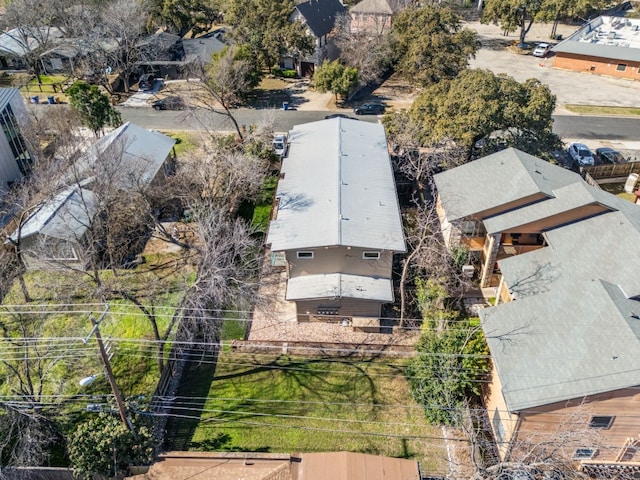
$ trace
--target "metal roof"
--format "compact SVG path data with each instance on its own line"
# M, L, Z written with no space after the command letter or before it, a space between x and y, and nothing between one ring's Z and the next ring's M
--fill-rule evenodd
M119 187L124 189L147 185L154 179L170 153L175 143L174 139L155 131L150 131L128 122L97 140L73 166L73 172L69 174L73 180L86 179L101 174L117 174Z
M273 251L277 251L324 246L350 246L404 252L405 246L397 195L383 126L352 119L335 118L295 126L289 134L289 152L282 165L276 196L278 200L277 218L270 223L267 241Z
M608 59L614 59L628 61L640 61L640 20L636 19L605 16L600 16L587 24L559 44L551 49L555 52L598 57Z
M481 311L482 324L503 389L504 398L510 411L514 411L633 386L640 384L640 278L630 263L640 257L640 206L626 202L630 208L604 214L545 232L549 246L538 250L499 261L503 277L514 298L512 302Z
M0 112L4 109L6 105L10 103L13 98L17 95L19 95L19 90L16 88L0 88Z
M12 241L17 241L19 236L23 239L36 234L74 242L83 237L91 222L96 212L96 207L94 203L94 196L92 192L78 187L68 187L59 193L51 200L43 203L26 221L20 230L14 231L11 236Z
M436 175L434 178L447 218L451 221L475 215L487 210L537 194L541 194L552 198L554 189L582 181L579 175L514 148L509 148Z
M324 298L350 298L372 300L387 302L393 302L393 287L390 279L340 273L305 275L288 279L286 300L298 300Z

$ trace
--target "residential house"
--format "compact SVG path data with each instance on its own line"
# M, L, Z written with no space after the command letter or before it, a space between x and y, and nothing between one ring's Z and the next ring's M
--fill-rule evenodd
M92 229L96 215L100 213L96 191L98 184L114 191L128 191L144 189L159 184L172 172L174 139L154 131L149 131L130 123L126 123L98 140L81 155L63 176L63 182L58 194L38 206L24 222L19 222L9 241L20 249L26 269L35 269L66 267L85 268L92 256L98 253L101 238L94 238Z
M28 115L21 95L18 89L12 88L0 88L0 124L4 135L0 135L0 198L11 184L20 180L29 173L33 160L33 156L29 151L21 130L25 127Z
M412 460L348 452L303 453L294 455L273 453L221 452L169 452L161 455L147 473L126 477L130 480L168 480L178 478L193 478L199 480L236 480L240 478L258 480L351 480L357 479L376 480L421 480L418 461Z
M551 49L554 53L553 62L553 67L581 72L620 77L636 80L640 79L640 19L624 18L613 16L600 16L582 27L568 38Z
M102 67L101 75L110 72L113 68L109 63L108 57L111 55L119 48L115 40L110 40L105 39L98 43L89 41L85 38L65 38L57 41L55 46L40 55L40 60L45 74L58 73L69 73L86 77L95 76L97 72L95 70L98 66Z
M365 33L371 35L378 35L387 34L391 31L393 20L398 13L416 2L413 0L363 0L349 9L350 29L351 33Z
M484 393L489 422L502 460L516 463L526 449L531 460L535 451L546 454L553 445L574 461L576 466L592 476L631 474L640 475L640 418L635 414L640 396L640 279L631 262L640 257L640 206L586 184L578 175L510 148L436 176L440 209L458 212L448 224L444 215L442 225L450 245L459 244L464 238L466 222L474 222L467 231L485 231L487 246L513 247L513 251L485 265L500 276L496 306L480 310L481 323L491 354L493 370ZM522 244L506 244L518 233L530 248L518 249ZM454 180L459 173L459 186L454 190ZM473 170L478 176L470 182Z
M16 28L0 34L0 70L24 70L28 68L27 57L33 52L47 44L52 43L63 36L62 30L54 27L43 27L41 28Z
M220 52L228 46L227 39L227 35L225 30L221 28L197 38L187 39L183 39L183 46L185 53L184 61L188 75L199 74L202 70L204 66L211 62L213 54Z
M90 227L97 212L93 192L76 186L65 188L51 199L39 205L20 227L12 233L7 243L14 244L19 248L24 266L28 269L54 268L58 267L85 268L88 262L88 248L92 243Z
M340 0L307 0L297 3L289 18L292 21L298 21L303 23L316 42L314 53L305 59L289 58L284 59L285 68L296 69L301 76L312 76L315 68L320 65L326 60L333 60L338 57L338 52L329 35L337 25L338 16L346 14L346 10Z
M463 246L469 250L482 287L498 286L501 276L498 261L504 258L542 248L545 244L544 231L615 209L610 196L598 188L587 185L579 175L513 148L509 148L456 168L435 175L434 179L438 190L437 209L445 242L450 247Z
M286 300L295 302L299 321L311 320L357 322L364 318L372 318L373 330L378 321L383 304L393 302L392 266L394 254L405 252L405 247L401 219L384 129L382 125L342 118L334 118L295 126L289 135L290 146L288 155L283 161L276 196L277 203L269 229L267 240L275 259L286 265L288 275Z

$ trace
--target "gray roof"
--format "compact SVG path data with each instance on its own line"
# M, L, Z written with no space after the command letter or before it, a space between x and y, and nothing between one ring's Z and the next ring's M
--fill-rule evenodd
M395 185L383 125L351 119L334 118L295 126L289 134L290 146L288 156L284 158L276 195L279 201L276 219L271 222L267 240L273 251L277 251L324 246L350 246L404 252L405 245Z
M91 222L96 211L93 192L77 187L67 187L52 199L43 203L26 221L20 230L14 231L11 236L12 241L17 241L19 234L22 239L38 234L63 240L75 242L83 237Z
M393 302L393 293L392 282L388 279L340 273L307 275L290 278L287 283L286 300L297 300L327 298L353 298L389 302Z
M601 16L591 21L552 49L555 53L566 53L576 55L592 56L601 58L640 62L640 38L638 34L640 30L640 19L627 19L616 17Z
M555 189L581 181L580 176L563 168L513 148L509 148L483 158L435 175L434 178L447 218L451 221L480 214L487 210L505 205L539 193L551 198Z
M513 210L487 218L483 220L486 231L491 234L508 231L544 219L550 218L563 213L589 205L601 205L613 210L618 206L620 200L597 187L591 186L581 181L573 183L553 190L553 197Z
M304 2L300 3L295 6L304 19L306 24L316 37L320 37L326 35L334 29L336 17L346 11L344 5L338 0L309 0Z
M515 411L569 399L640 385L640 318L640 276L629 262L640 257L640 206L627 202L619 211L607 213L545 232L547 247L528 253L508 258L499 262L504 279L514 298L512 302L480 312L483 327L503 389L503 394L509 410Z
M7 53L16 57L22 57L38 46L38 42L29 34L33 30L25 29L16 28L0 34L0 52ZM48 29L48 35L50 40L54 40L62 37L63 35L62 31L56 27L42 27L41 31ZM26 39L26 46L23 40Z
M224 31L215 32L214 35L190 39L183 39L183 46L185 53L185 58L186 62L194 62L203 64L207 64L211 62L213 54L222 51L227 45L224 41Z
M72 178L75 182L79 179L85 179L102 174L117 174L119 187L124 189L147 185L154 179L172 150L176 140L159 132L147 130L134 124L128 122L97 140L73 166Z
M363 0L349 9L349 13L372 14L393 14L405 8L412 3L412 0Z

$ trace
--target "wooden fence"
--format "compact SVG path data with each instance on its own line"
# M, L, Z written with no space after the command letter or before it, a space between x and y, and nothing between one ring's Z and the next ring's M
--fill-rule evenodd
M594 181L610 178L625 178L632 173L640 173L640 162L629 162L627 163L611 164L592 166L583 167L583 169Z

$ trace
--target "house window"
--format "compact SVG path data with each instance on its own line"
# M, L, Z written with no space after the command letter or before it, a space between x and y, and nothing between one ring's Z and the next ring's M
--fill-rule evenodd
M628 64L617 64L616 70L619 71L623 72L626 71L627 65Z
M591 428L606 429L610 428L614 420L615 416L592 416L588 426Z
M461 232L464 237L482 237L486 232L483 225L481 221L463 221L461 227Z
M578 448L575 452L573 458L575 460L581 460L590 459L594 457L597 453L597 449L591 448Z
M362 255L362 258L365 259L376 259L376 260L380 258L380 252L370 251L364 251Z
M13 155L19 169L23 175L27 175L30 172L33 161L28 151L23 137L19 130L15 116L10 105L7 105L4 110L0 113L0 125L8 142Z
M300 259L313 259L314 257L314 252L310 251L298 251L297 254L297 258Z

